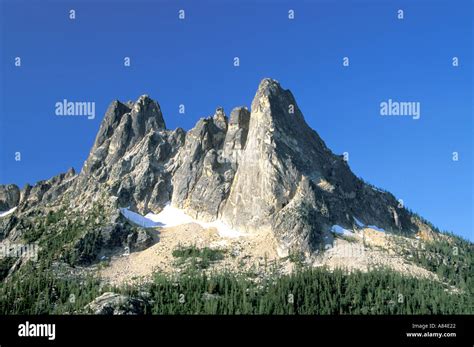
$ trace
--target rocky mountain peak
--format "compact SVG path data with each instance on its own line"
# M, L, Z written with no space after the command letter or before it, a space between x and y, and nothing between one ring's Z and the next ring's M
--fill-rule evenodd
M121 159L124 154L138 143L142 142L148 136L166 129L165 123L163 117L159 104L146 95L141 95L136 102L124 104L119 101L112 102L108 108L100 128L93 147L82 171L86 175L92 173L100 168L109 167Z
M157 102L153 100L147 95L142 95L134 104L131 111L132 124L132 128L135 136L142 136L146 133L150 131L154 131L166 128L162 113L160 107Z
M149 123L149 129L164 129L166 128L162 113L159 104L147 95L141 95L138 99L134 104L132 108L132 118L137 118L135 123L139 126L148 125L145 123Z
M290 90L283 89L278 81L269 78L265 78L260 83L252 102L252 113L264 118L268 122L275 123L278 125L285 127L291 127L296 125L308 127L293 95Z
M228 120L222 107L218 107L212 117L200 119L194 128L185 133L165 131L159 105L147 96L141 96L132 106L116 102L109 109L99 134L108 134L109 138L96 141L99 146L94 146L85 168L98 168L94 174L95 179L111 184L110 192L116 196L121 207L132 207L139 212L159 212L168 201L196 218L208 221L220 219L234 228L255 231L263 228L273 230L286 249L297 248L312 252L320 243L330 242L332 225L351 227L356 219L388 230L413 229L409 213L397 207L398 203L391 194L374 191L352 173L344 160L330 151L317 133L307 125L292 93L282 88L276 80L265 78L260 84L253 99L251 113L245 106L233 109ZM102 127L111 128L105 132Z
M209 221L219 220L236 229L252 232L269 229L280 243L283 252L294 249L312 253L332 240L331 228L336 225L350 229L359 221L367 225L375 225L388 231L412 233L419 227L413 222L411 213L400 206L392 194L375 189L354 175L342 157L331 152L317 133L308 126L291 92L282 88L276 80L266 78L259 84L250 111L245 107L234 108L227 119L222 107L218 107L213 116L199 119L195 127L186 132L181 129L173 131L166 129L159 104L146 95L140 96L137 101L125 103L114 101L108 108L89 156L78 178L71 172L46 182L41 182L21 194L29 202L23 206L32 206L39 201L54 202L67 193L74 201L74 206L88 206L99 197L106 196L115 204L112 208L125 207L142 214L150 212L159 213L168 202L183 210L194 218ZM0 193L6 209L18 200L18 190L6 187Z
M277 80L270 78L263 78L259 85L257 89L257 95L260 94L268 97L272 94L274 95L280 93L284 91Z
M227 118L224 112L224 111L223 107L217 107L217 108L213 117L214 124L221 129L222 129L225 131L227 128Z

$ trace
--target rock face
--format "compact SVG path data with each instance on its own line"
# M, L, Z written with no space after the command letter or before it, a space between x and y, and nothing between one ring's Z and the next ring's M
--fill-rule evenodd
M200 119L194 128L186 132L181 129L167 130L159 105L147 96L142 96L135 102L122 103L115 100L108 108L89 156L78 176L72 171L24 188L20 193L16 186L0 186L0 206L6 209L19 204L20 208L11 218L16 218L15 223L2 221L0 225L3 235L22 224L21 219L33 214L32 210L63 207L73 211L86 211L99 200L103 202L102 213L112 217L119 207L127 207L139 213L158 212L168 203L183 209L195 218L206 221L221 220L235 228L255 232L264 228L273 231L284 253L295 250L311 254L332 240L331 227L335 225L350 229L357 224L374 225L389 232L412 233L418 231L421 222L405 209L401 208L393 195L370 186L353 174L343 157L332 153L317 133L308 126L291 92L283 89L277 81L265 78L259 86L249 111L246 107L235 108L228 119L222 108L218 108L213 116ZM121 240L129 231L123 222L113 219L99 229L108 241L117 229ZM147 235L134 233L138 249L150 244Z
M176 172L173 177L173 190L172 203L179 207L183 208L194 217L208 221L216 219L222 202L227 196L233 176L232 167L222 159L222 151L225 143L228 121L221 108L218 108L214 116L200 120L195 127L186 134L185 143L179 153Z
M7 211L18 205L20 198L20 190L16 185L10 184L8 185L0 185L0 211Z
M75 170L72 168L65 173L60 174L50 179L37 182L34 186L26 185L21 191L21 197L19 201L19 210L22 211L39 205L43 203L53 202L62 196L62 195L72 184L74 178L76 177Z
M271 228L282 243L282 248L292 248L312 252L330 236L328 232L332 225L338 225L351 229L354 225L356 218L367 224L376 225L391 231L402 229L411 230L412 226L407 211L398 208L398 201L390 194L376 191L355 176L341 156L334 155L326 146L318 134L307 125L290 91L284 90L275 80L265 79L260 84L252 104L247 144L240 159L230 194L222 211L223 220L234 226L254 230L264 227ZM394 218L393 211L397 212L398 221Z
M221 219L235 228L251 231L268 228L274 231L281 244L281 248L301 250L311 253L333 237L329 231L334 224L351 229L357 219L368 225L376 225L389 231L414 230L407 210L398 208L398 202L391 194L377 191L353 175L343 158L332 153L317 134L306 123L291 92L282 89L278 82L267 78L261 82L253 101L251 113L244 108L233 109L229 123L219 108L212 118L203 119L186 135L185 146L180 150L178 168L173 178L173 204L184 209L196 218L207 220Z
M144 314L146 305L144 301L140 299L133 298L123 295L115 293L110 292L106 292L100 296L95 299L84 308L87 313L91 313L97 315L133 315Z
M112 103L107 111L92 149L79 177L78 185L90 191L106 190L106 193L117 197L119 205L130 207L142 213L160 209L171 197L171 183L170 168L177 150L183 143L185 134L183 130L167 131L164 122L159 105L144 94L134 103L123 104L118 101ZM81 200L86 204L91 195L87 195Z

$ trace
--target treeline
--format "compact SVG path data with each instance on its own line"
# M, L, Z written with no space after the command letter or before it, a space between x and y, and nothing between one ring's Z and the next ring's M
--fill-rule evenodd
M0 314L74 314L83 313L84 306L106 291L112 291L143 299L148 303L147 314L316 314L329 315L354 314L474 314L472 294L468 291L452 291L440 283L428 280L406 277L392 271L378 270L367 273L355 272L349 274L341 270L332 271L322 268L311 269L307 268L290 275L277 276L258 281L250 279L246 276L227 273L208 275L197 272L174 278L157 273L153 282L139 287L115 288L101 286L100 281L91 277L87 278L62 278L46 268L36 269L33 264L29 264L24 270L15 274L11 280L5 281L0 285Z
M324 315L353 314L450 314L473 313L473 298L469 292L452 293L439 283L428 280L406 277L392 271L384 270L373 271L368 273L356 272L349 274L341 270L332 271L322 268L307 268L290 275L269 278L262 283L252 281L247 278L226 273L209 276L204 275L186 276L174 281L161 275L157 275L154 283L148 290L153 301L150 313L157 314L320 314ZM133 295L133 289L129 294Z
M36 263L29 261L17 272L0 284L0 315L13 314L30 314L34 315L45 314L65 314L80 313L80 310L91 301L101 294L101 291L108 289L105 287L101 287L99 279L90 276L82 277L67 277L62 274L55 273L51 268L51 264L41 263Z
M418 248L408 246L407 242L400 239L401 245L404 249L404 255L407 260L416 264L438 275L439 280L456 287L463 291L472 291L474 287L473 274L474 276L474 246L471 242L451 233L441 233L441 237L435 240L423 242Z
M87 231L92 230L101 224L101 206L97 206L90 213L75 220L68 220L62 210L51 212L43 219L35 221L35 227L24 237L29 241L39 243L41 249L38 262L28 262L13 274L8 275L15 259L5 258L0 260L0 314L82 314L86 305L106 291L112 291L129 295L146 301L147 314L474 314L473 281L473 244L454 235L431 242L424 242L424 249L406 248L407 261L413 262L437 274L443 283L431 280L408 277L389 270L376 270L366 273L358 272L348 273L341 270L332 271L322 268L305 268L299 255L289 255L298 266L295 273L287 275L269 275L265 279L257 280L248 274L222 273L207 275L200 270L210 267L209 263L223 258L221 253L207 249L178 248L173 254L179 263L191 265L191 271L186 271L178 277L170 277L157 273L153 282L139 287L117 288L103 285L97 277L67 273L76 266L78 259L96 254L97 239L86 236L81 244L76 241ZM58 270L52 264L68 263L70 267L67 271Z

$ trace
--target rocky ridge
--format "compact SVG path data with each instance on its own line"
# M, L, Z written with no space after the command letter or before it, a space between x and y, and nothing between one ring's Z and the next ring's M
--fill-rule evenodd
M276 80L264 79L260 84L249 111L246 107L236 107L227 118L222 108L218 108L213 116L200 119L190 131L167 129L159 104L144 94L135 102L112 101L105 115L90 153L80 173L76 174L74 170L20 189L14 185L0 185L0 210L8 210L18 205L16 212L0 219L0 239L21 240L42 226L42 220L61 211L63 219L74 220L83 217L91 223L79 222L78 227L83 229L72 247L81 247L87 237L100 241L93 256L86 258L92 261L114 247L146 248L151 238L144 229L129 223L116 211L124 207L144 215L149 212L159 213L168 202L197 219L208 221L220 220L234 228L248 232L271 231L278 242L278 252L284 256L295 250L311 256L334 241L333 225L351 230L362 225L373 225L393 233L413 235L422 229L426 233L432 233L431 228L400 205L392 194L377 189L355 176L342 156L332 153L317 133L308 126L291 92L282 88Z

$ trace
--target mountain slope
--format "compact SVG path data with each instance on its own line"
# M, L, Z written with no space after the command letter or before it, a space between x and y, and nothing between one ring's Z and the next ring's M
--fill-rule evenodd
M33 251L0 258L0 313L203 313L315 313L319 314L372 313L472 313L472 294L473 244L453 235L441 233L427 221L400 206L393 195L369 185L353 174L343 157L331 152L317 133L307 125L293 95L269 78L260 83L250 109L235 107L228 118L220 106L211 117L201 118L190 131L166 129L160 106L144 94L135 102L111 102L86 162L78 174L72 169L31 186L0 185L0 227L0 249L23 249L23 245L38 245ZM176 285L189 301L176 303ZM281 299L291 292L294 296L294 306Z
M374 188L355 176L341 156L333 154L316 132L308 126L291 92L283 89L277 81L265 78L259 85L250 111L243 107L235 108L228 119L222 108L218 108L213 116L201 119L190 131L166 129L160 106L144 94L135 102L122 103L115 100L108 108L91 151L80 173L69 172L21 189L15 186L0 186L0 206L9 209L18 203L18 209L12 214L0 220L0 236L10 240L40 240L52 231L44 232L43 219L60 211L63 217L75 222L78 215L91 216L88 225L77 224L80 231L71 240L74 250L84 242L84 238L94 243L93 252L85 258L91 261L116 247L142 248L152 239L145 229L129 224L119 212L117 208L128 208L143 215L150 212L159 213L168 203L183 210L194 218L204 221L222 221L233 228L248 232L270 231L277 241L279 255L284 256L296 251L311 256L334 244L334 229L360 229L364 226L412 236L421 231L436 237L430 226L399 205L392 194ZM144 241L140 246L135 245L137 240Z

